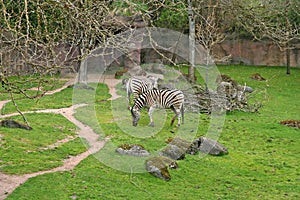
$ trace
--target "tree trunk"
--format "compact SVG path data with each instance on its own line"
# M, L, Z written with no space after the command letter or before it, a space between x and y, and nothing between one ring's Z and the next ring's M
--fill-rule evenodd
M205 88L206 92L208 92L208 88L209 74L209 66L210 68L209 58L210 54L208 53L210 52L207 48L206 53L206 63L205 78Z
M81 84L87 84L87 62L86 60L82 60L80 64L79 74L78 79L78 83Z
M291 29L291 25L289 19L288 12L290 5L290 0L286 0L285 9L286 28L287 32L286 33L286 41L287 39L286 48L286 65L287 69L286 74L290 74L290 47L289 40L290 36L289 34Z
M286 50L286 68L287 66L286 70L287 68L286 74L290 74L290 51L289 44Z
M188 70L188 77L190 82L193 83L195 82L195 25L193 13L192 9L192 5L190 0L188 0L188 8L189 26L189 58L190 66Z
M87 77L87 59L85 58L81 60L80 65L78 79L78 83L81 84L85 84L86 86L88 78ZM81 57L84 53L84 50L82 49L80 49Z

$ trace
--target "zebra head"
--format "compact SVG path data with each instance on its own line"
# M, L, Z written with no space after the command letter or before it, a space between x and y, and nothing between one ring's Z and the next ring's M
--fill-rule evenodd
M140 111L139 110L134 108L133 106L131 109L130 107L132 118L132 120L133 126L137 126L138 122L140 118Z

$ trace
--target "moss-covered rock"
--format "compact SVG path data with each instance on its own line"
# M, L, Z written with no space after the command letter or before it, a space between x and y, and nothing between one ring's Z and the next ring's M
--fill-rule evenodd
M186 148L183 148L183 147L172 144L168 144L159 154L162 156L168 157L175 160L183 160L185 158Z
M142 145L136 144L123 144L119 146L116 150L117 153L118 151L118 153L127 155L132 156L139 156L137 157L149 156L150 154Z
M145 162L146 170L151 174L157 177L167 181L171 180L171 176L168 169L170 168L172 169L176 169L178 168L178 164L173 160L167 157L161 156L157 156L159 157L153 157L149 159Z
M194 155L198 153L199 152L217 156L218 155L224 155L228 154L228 149L218 142L209 138L201 136L192 142L187 141L177 137L175 138L170 138L165 142L169 144L166 148L162 150L161 155L169 157L173 159L183 159L185 158L185 154L189 154Z

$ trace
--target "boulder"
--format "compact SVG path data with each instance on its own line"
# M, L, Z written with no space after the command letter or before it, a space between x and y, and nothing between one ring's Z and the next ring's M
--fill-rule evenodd
M167 145L168 144L166 148L163 149L159 154L170 158L176 160L183 160L185 157L186 152L189 147L190 147L191 143L178 137L174 137L176 138L170 138L166 140Z
M162 152L161 150L161 155L174 159L178 159L177 160L185 158L185 154L189 154L194 155L198 153L199 152L211 155L216 155L214 156L228 154L228 151L226 147L214 140L202 136L191 142L187 141L177 137L173 139L170 139L167 141L168 145Z
M160 74L158 74L154 73L146 72L146 77L154 82L155 81L156 82L165 80L164 79L164 75Z
M116 150L116 152L122 154L131 156L135 156L140 157L148 156L151 154L146 150L145 150L143 146L136 144L123 144L119 146Z
M167 181L171 180L171 176L169 172L169 169L176 169L178 168L178 164L173 160L167 157L161 156L157 156L159 157L153 157L147 160L146 159L145 165L146 169L148 172L156 177L160 178Z
M148 74L139 66L133 66L129 68L125 68L129 71L125 74L129 73L128 74L128 75L133 77L136 76L145 76Z
M201 145L198 147L200 152L211 155L217 156L224 155L228 154L228 151L226 147L225 147L221 144L216 141L209 138L204 137L200 137L200 138L193 142L196 142Z
M166 74L167 71L165 66L163 64L159 63L152 63L148 64L144 64L144 69L149 72L157 74Z
M186 150L185 152L186 149L180 146L175 145L171 144L168 144L166 148L164 148L160 153L159 151L159 155L163 156L168 157L175 160L183 160L185 158L185 154Z

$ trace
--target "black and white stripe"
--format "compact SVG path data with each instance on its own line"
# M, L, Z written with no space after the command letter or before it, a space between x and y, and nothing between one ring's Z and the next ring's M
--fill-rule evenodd
M133 93L134 101L139 97L139 95L148 90L150 90L156 88L157 88L157 80L152 80L144 78L145 79L142 79L133 77L128 79L126 84L127 98L127 102L129 106L130 100L131 93L132 95Z
M136 126L140 118L140 111L143 107L147 107L150 109L149 110L148 114L150 118L150 122L149 126L154 126L154 123L152 117L152 113L155 108L172 109L175 114L172 119L171 124L172 126L176 117L178 118L178 121L177 126L181 126L180 125L181 115L183 119L183 114L184 116L183 110L184 96L182 92L182 91L175 89L171 90L169 89L161 90L153 89L144 92L136 99L132 108L131 107L131 112L133 119L133 126Z

